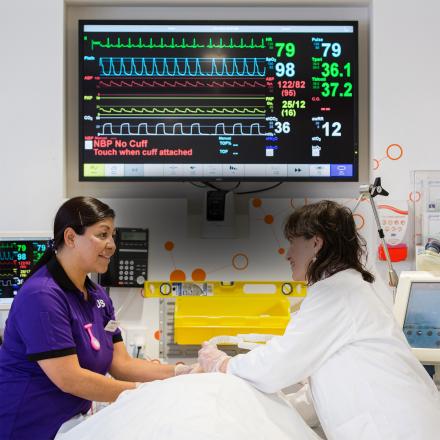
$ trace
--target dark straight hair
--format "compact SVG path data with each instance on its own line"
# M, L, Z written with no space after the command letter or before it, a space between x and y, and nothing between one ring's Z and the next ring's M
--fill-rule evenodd
M50 260L55 255L56 251L61 249L64 245L64 232L69 226L79 235L83 235L87 227L105 219L115 217L114 211L106 204L94 198L81 196L70 199L64 203L58 210L54 220L53 233L53 237L45 252L37 263L33 268L30 274L31 275Z
M307 280L309 285L343 270L352 268L361 273L364 280L370 283L374 282L374 277L365 267L363 259L367 257L366 242L358 233L351 210L335 202L325 200L314 204L306 205L294 211L288 218L285 224L284 231L285 237L289 240L295 237L303 237L307 239L317 236L323 238L323 246L316 256L316 260L311 262L307 270Z

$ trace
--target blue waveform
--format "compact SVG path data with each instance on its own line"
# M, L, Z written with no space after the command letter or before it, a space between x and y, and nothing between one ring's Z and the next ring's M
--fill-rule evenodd
M2 251L4 252L0 252L0 261L11 261L16 259L16 253L11 251Z
M176 76L203 77L227 76L250 77L264 77L266 73L265 58L223 58L219 59L213 58L163 58L103 57L99 60L100 76L133 76L172 77Z
M153 135L184 135L188 136L197 135L211 135L215 136L222 135L232 135L245 136L266 135L267 133L264 125L259 123L253 123L248 126L244 126L241 122L228 125L224 123L218 123L214 125L202 125L199 123L193 123L185 125L182 123L176 123L166 126L165 123L156 123L149 127L148 123L133 124L127 123L123 123L118 126L111 123L105 123L102 127L102 131L98 135L138 136Z

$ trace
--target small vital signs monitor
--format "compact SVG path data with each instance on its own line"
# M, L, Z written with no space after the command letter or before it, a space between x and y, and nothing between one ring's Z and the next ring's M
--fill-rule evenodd
M395 315L409 343L419 360L426 363L440 363L440 273L422 272L403 272L400 279L396 295L395 310Z
M30 238L21 239L11 238L4 239L0 239L0 304L11 304L20 287L29 275L33 267L39 260L45 251L47 246L47 242L49 238L40 238L36 239Z
M148 252L148 229L132 228L116 228L116 243L117 249L110 262L109 268L107 272L98 278L101 285L109 287L143 287L144 283L147 278Z

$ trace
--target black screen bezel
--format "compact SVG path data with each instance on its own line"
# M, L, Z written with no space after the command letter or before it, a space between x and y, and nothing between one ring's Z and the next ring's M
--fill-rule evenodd
M359 182L359 157L360 153L359 142L359 35L358 30L359 22L355 20L344 20L340 21L326 20L208 20L119 20L106 19L99 20L78 20L78 47L79 57L78 80L78 135L78 174L80 182L192 182L196 181L271 182ZM196 179L189 176L172 176L112 177L84 177L83 170L84 161L82 155L83 150L79 142L83 137L81 121L82 111L81 106L83 69L82 71L83 47L84 25L172 25L223 25L227 26L240 25L284 25L288 26L301 25L312 25L323 26L327 25L342 26L353 26L353 37L356 41L353 59L357 67L357 76L353 78L353 88L355 92L355 103L356 113L353 119L354 140L353 151L354 155L353 168L353 177L313 177L273 176L247 176L217 177L213 178L207 177Z

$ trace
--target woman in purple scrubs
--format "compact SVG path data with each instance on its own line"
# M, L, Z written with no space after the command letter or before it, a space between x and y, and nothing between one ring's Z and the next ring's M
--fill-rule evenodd
M50 439L54 437L62 424L76 415L87 413L91 406L91 401L113 402L122 391L136 388L136 383L171 377L178 373L188 372L189 367L157 364L130 357L122 341L121 332L116 326L113 306L109 297L102 287L93 283L86 275L91 272L102 273L107 271L110 258L115 253L114 232L114 211L105 204L91 197L76 197L64 203L55 217L53 245L46 251L33 273L20 290L11 307L4 334L4 342L0 349L0 439ZM111 374L112 378L106 377L107 372Z

